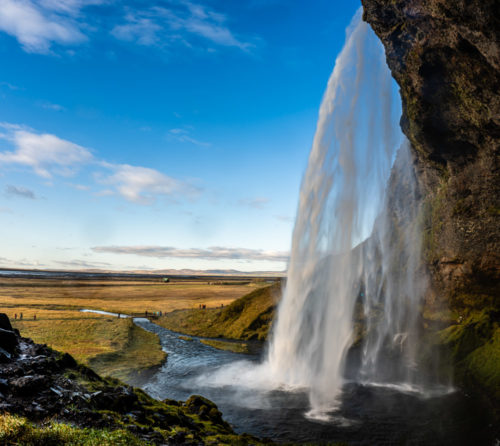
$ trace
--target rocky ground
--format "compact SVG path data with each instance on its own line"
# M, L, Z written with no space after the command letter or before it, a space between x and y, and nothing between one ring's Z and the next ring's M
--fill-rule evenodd
M76 362L70 355L57 352L44 345L35 344L32 340L22 337L13 329L7 316L0 313L0 413L20 415L41 426L55 420L80 427L112 430L119 429L125 430L148 444L261 444L257 439L246 435L237 435L223 419L215 404L200 396L193 396L184 402L170 400L156 401L140 390L126 385L115 379L102 378L90 369Z

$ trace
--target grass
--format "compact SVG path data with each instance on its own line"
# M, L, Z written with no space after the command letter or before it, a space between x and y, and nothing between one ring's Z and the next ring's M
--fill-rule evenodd
M117 430L111 431L103 429L78 428L64 423L57 423L53 421L44 426L38 426L21 417L14 415L4 414L0 416L0 443L4 445L37 445L56 446L60 445L89 446L111 446L115 445L126 446L139 446L147 444L125 430Z
M186 341L193 341L195 340L191 337L187 336L178 336L179 339Z
M249 353L248 344L244 343L236 342L231 342L212 339L201 339L200 342L204 344L220 350L230 351L236 353Z
M234 339L254 339L265 340L269 332L274 314L275 307L281 295L281 286L279 282L275 284L254 290L225 307L217 309L198 309L180 310L169 313L160 318L155 322L171 330L190 335L216 338L220 337Z
M36 342L46 344L55 350L67 352L73 356L79 361L94 368L98 373L108 376L113 376L127 381L131 377L162 363L165 359L166 355L161 348L158 338L152 333L146 331L134 324L131 319L118 318L88 313L58 310L43 310L38 313L37 320L27 318L29 311L23 310L24 320L11 320L14 327L18 329L23 336L31 338Z
M1 277L0 282L0 312L6 313L23 336L32 338L35 342L45 344L57 350L69 353L79 361L94 368L100 374L112 376L128 381L163 362L166 355L162 350L157 336L134 325L132 320L77 311L84 308L131 315L144 315L146 310L149 314L160 311L164 313L182 308L197 308L204 304L209 312L216 307L225 306L251 291L260 289L265 285L265 281L228 279L213 282L210 278L189 279L173 279L166 284L158 279L116 280L111 279L81 280L27 279ZM23 320L18 319L22 312Z
M126 319L129 324L128 334L125 344L120 350L109 353L103 353L92 358L88 362L90 367L102 375L107 376L112 376L128 382L133 381L136 377L140 377L146 372L165 361L167 355L162 349L158 337L154 334L143 329L134 324L130 319Z
M145 311L152 313L157 311L168 312L178 309L198 308L200 304L213 308L228 304L251 291L264 286L264 282L209 282L209 279L163 283L157 280L127 281L102 280L98 281L78 280L23 279L1 278L0 283L0 306L7 310L10 316L19 311L18 306L30 307L30 315L34 312L44 309L78 310L84 308L101 310L132 315L144 315Z

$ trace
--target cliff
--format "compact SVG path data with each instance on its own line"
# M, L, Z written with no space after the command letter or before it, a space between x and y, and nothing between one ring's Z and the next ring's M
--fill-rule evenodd
M437 343L450 355L455 367L457 383L485 388L496 398L500 397L500 334L498 323L500 312L499 286L500 270L500 175L498 155L500 148L500 13L497 0L362 0L364 11L363 19L371 25L385 47L388 66L400 87L403 109L401 127L411 144L422 207L419 217L424 227L424 263L430 275L430 287L425 300L424 317L438 323L440 330Z

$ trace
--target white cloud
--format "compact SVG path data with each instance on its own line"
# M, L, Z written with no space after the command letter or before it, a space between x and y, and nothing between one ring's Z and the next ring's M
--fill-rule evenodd
M89 262L81 260L75 259L76 260L64 261L55 261L55 263L68 268L78 268L76 269L85 268L99 269L104 268L109 268L113 265L105 262Z
M139 204L153 204L158 197L174 199L178 197L193 198L199 194L199 188L187 182L173 178L155 169L125 164L113 164L97 158L86 148L79 145L50 134L39 134L30 129L19 125L7 123L0 123L0 128L4 129L5 133L0 133L0 140L5 140L12 146L14 150L0 152L0 165L18 165L30 167L37 175L50 180L54 175L67 176L73 175L80 166L93 164L94 169L94 177L97 182L109 187L94 194L96 196L105 196L119 194L127 200ZM28 196L27 192L13 186L5 192L11 195ZM89 185L65 183L79 190L89 190Z
M89 150L81 146L60 138L54 135L48 134L38 134L32 131L16 125L5 123L0 123L0 126L7 130L7 134L0 137L10 141L16 149L13 151L0 152L0 164L16 164L28 166L34 170L36 174L45 178L51 178L54 173L56 173L67 176L71 175L79 165L90 162L93 158Z
M80 31L79 26L73 17L85 3L77 1L49 0L38 2L30 0L0 0L0 30L15 37L26 52L49 53L52 44L70 45L80 43L88 38Z
M127 41L134 41L141 45L148 46L159 44L160 40L159 34L163 27L153 21L153 19L145 17L138 17L132 14L128 14L125 18L126 22L125 24L115 26L110 33L117 39Z
M174 128L169 130L169 136L174 139L180 142L185 143L190 143L202 147L210 147L212 144L208 142L204 142L194 138L190 136L189 131L185 129L179 128Z
M182 0L174 1L172 8L154 6L147 10L128 12L124 18L124 23L115 26L111 32L113 36L121 40L134 41L141 45L156 46L167 46L174 42L179 42L189 47L196 45L196 38L211 44L229 47L235 47L245 51L250 50L254 45L239 38L226 26L227 18L224 14L219 13L206 6Z
M41 102L40 105L43 108L49 110L60 111L64 111L65 109L65 107L61 106L61 105L48 102Z
M129 201L140 204L152 204L158 196L168 197L172 198L179 195L190 196L195 196L200 190L187 183L168 176L154 169L145 167L135 166L125 164L117 165L104 163L103 165L114 172L110 175L99 180L104 184L109 184L115 186L119 194Z
M268 198L262 197L257 197L255 198L247 198L239 200L239 204L243 206L247 206L256 209L264 209L270 201Z
M35 199L37 198L36 194L31 190L23 187L18 187L11 185L7 185L5 191L7 195L14 196L23 197L21 198Z
M188 258L216 260L228 259L233 260L260 261L266 261L287 262L289 257L289 253L277 251L269 251L241 248L212 247L205 249L181 249L172 247L152 246L101 246L92 248L93 251L99 253L126 254L130 254L148 257L165 258Z
M0 0L0 30L16 38L25 51L33 53L50 54L55 46L59 45L68 47L80 44L88 40L88 33L103 29L118 40L133 42L144 46L167 47L177 43L186 47L202 46L207 51L213 51L212 45L237 48L244 51L250 51L255 45L236 35L229 27L226 15L217 12L207 6L184 0L170 0L167 7L164 2L154 2L146 9L139 10L130 6L123 6L118 2L108 10L107 21L110 25L106 26L85 10L88 6L114 3L110 0ZM69 48L67 52L74 52Z

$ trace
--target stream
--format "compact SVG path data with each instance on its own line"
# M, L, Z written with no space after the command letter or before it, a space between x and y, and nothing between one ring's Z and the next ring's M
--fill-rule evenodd
M259 354L245 355L219 350L203 344L195 337L190 341L180 339L179 334L161 327L143 318L135 318L134 322L144 329L158 335L163 349L168 353L167 361L143 387L146 392L158 399L186 400L190 395L197 394L204 396L216 403L225 418L239 434L245 432L263 438L269 438L277 442L346 442L350 445L421 445L494 445L495 440L488 410L477 401L458 391L435 397L422 398L418 393L404 392L394 387L371 386L349 383L344 385L339 408L328 421L311 420L304 416L310 407L306 391L262 390L210 378L230 367L241 367L242 373L258 365L261 359Z

